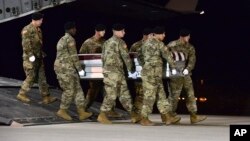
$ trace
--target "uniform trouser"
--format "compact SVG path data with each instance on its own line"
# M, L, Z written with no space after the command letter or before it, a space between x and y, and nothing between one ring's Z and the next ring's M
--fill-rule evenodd
M190 76L187 76L183 77L178 77L170 78L169 84L170 88L169 99L171 103L173 108L172 111L174 113L176 113L177 108L179 100L180 95L183 89L186 95L186 106L189 112L192 113L196 113L197 111L196 98L195 100L193 85L192 80Z
M125 109L129 112L133 111L132 110L132 103L131 96L129 92L126 80L124 74L120 73L104 73L104 78L103 83L104 81L104 86L106 93L102 104L100 110L104 112L106 112L111 111L111 110L115 103L118 96L119 100L124 108Z
M172 108L166 96L163 85L162 78L158 77L154 77L150 76L150 77L143 75L142 74L143 90L144 91L143 104L141 114L144 117L148 117L149 114L152 113L154 103L157 101L157 107L159 111L161 114L165 114L169 113L172 109Z
M93 103L96 98L102 87L102 81L98 80L92 80L90 81L89 82L89 87L86 97L86 102L84 106L87 110Z
M44 68L44 64L42 59L37 58L35 62L31 62L27 60L24 60L23 63L23 67L26 75L26 79L24 81L19 92L21 94L26 94L31 88L35 82L38 82L39 89L40 93L43 97L46 96L50 95L49 94L48 84L47 83Z
M136 113L141 113L141 111L143 104L143 89L142 82L135 82L135 87L136 95L134 101L134 108Z
M64 69L57 68L55 71L57 75L57 78L61 87L63 91L61 99L60 109L68 109L72 101L74 100L74 102L77 108L83 108L85 100L83 91L81 87L80 80L80 79L76 70L61 71Z

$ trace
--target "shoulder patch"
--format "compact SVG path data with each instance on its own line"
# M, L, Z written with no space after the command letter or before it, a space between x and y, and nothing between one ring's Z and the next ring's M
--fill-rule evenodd
M69 47L72 47L76 44L74 42L70 42L69 45Z
M23 30L21 34L23 35L27 33L28 31L27 30Z
M168 51L168 47L166 46L164 46L164 50L167 51Z
M173 46L176 46L176 42L171 42L167 45L171 47Z

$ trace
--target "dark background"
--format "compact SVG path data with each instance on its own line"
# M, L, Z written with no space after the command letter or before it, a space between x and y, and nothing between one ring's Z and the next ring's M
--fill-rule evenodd
M117 0L96 0L86 1L78 0L78 1L42 11L45 15L42 27L44 39L44 50L48 55L45 59L45 66L47 79L49 84L58 88L58 83L53 69L53 65L56 54L56 44L60 37L64 35L63 24L67 21L74 21L77 23L78 33L76 37L78 50L83 41L94 34L94 26L99 23L106 24L107 28L105 39L111 37L111 28L112 24L117 22L126 24L126 34L124 39L129 46L134 42L141 39L141 32L144 27L153 27L157 25L162 25L166 27L166 35L165 43L178 38L178 34L179 28L184 26L189 28L192 32L191 37L191 43L196 47L197 63L193 75L194 85L197 97L206 97L208 100L204 103L198 102L199 113L206 114L246 115L250 115L250 92L249 87L250 85L249 58L250 36L250 4L247 0L233 1L220 0L219 2L214 0L200 0L197 6L196 10L205 10L205 15L200 15L197 13L183 13L166 10L159 5L160 1L155 5L141 4L137 2ZM30 15L0 24L0 76L24 80L25 78L22 66L22 54L21 39L20 35L21 29L31 21ZM180 113L187 113L183 100L178 109ZM83 80L83 88L86 93L87 83ZM129 6L123 7L124 3ZM203 84L200 83L203 79Z

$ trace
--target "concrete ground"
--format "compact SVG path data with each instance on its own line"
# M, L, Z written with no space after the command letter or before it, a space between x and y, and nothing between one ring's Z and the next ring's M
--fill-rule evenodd
M1 141L155 141L221 141L229 141L229 125L234 124L245 124L250 125L250 117L236 116L223 116L209 115L207 120L198 124L190 125L188 115L180 115L182 119L179 125L173 125L167 126L163 125L160 121L160 115L154 114L149 118L153 121L157 123L157 126L150 126L146 127L138 124L131 124L129 120L117 120L111 125L104 125L97 122L92 122L88 121L79 123L71 123L57 124L41 125L18 127L0 126L0 137Z

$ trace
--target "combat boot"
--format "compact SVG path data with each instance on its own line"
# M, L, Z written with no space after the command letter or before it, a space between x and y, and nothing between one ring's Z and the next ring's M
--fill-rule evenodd
M86 111L82 108L77 108L77 111L79 116L79 120L82 121L90 117L91 115L92 117L92 113L90 112L84 112Z
M30 101L30 100L27 96L27 95L23 93L19 93L17 96L17 99L25 103L29 103Z
M121 118L123 116L117 112L116 111L112 109L111 111L107 112L107 116L113 118Z
M131 115L131 122L134 123L138 123L141 119L141 115L137 114L136 112L132 111L130 115Z
M208 117L204 116L199 116L195 114L190 114L190 120L191 124L194 124L202 121L206 119Z
M49 104L54 102L58 99L56 97L48 96L44 96L42 100L42 103L45 104Z
M178 123L181 119L181 117L177 116L172 116L172 115L168 113L169 114L165 114L165 122L163 122L167 125L174 124Z
M97 121L103 124L112 124L112 123L107 117L105 112L100 112L100 114L98 116Z
M68 114L66 109L59 109L56 114L58 116L64 119L65 120L71 121L72 119L72 117Z
M149 117L144 117L140 120L140 124L143 126L154 126L155 124L151 121L147 118Z

